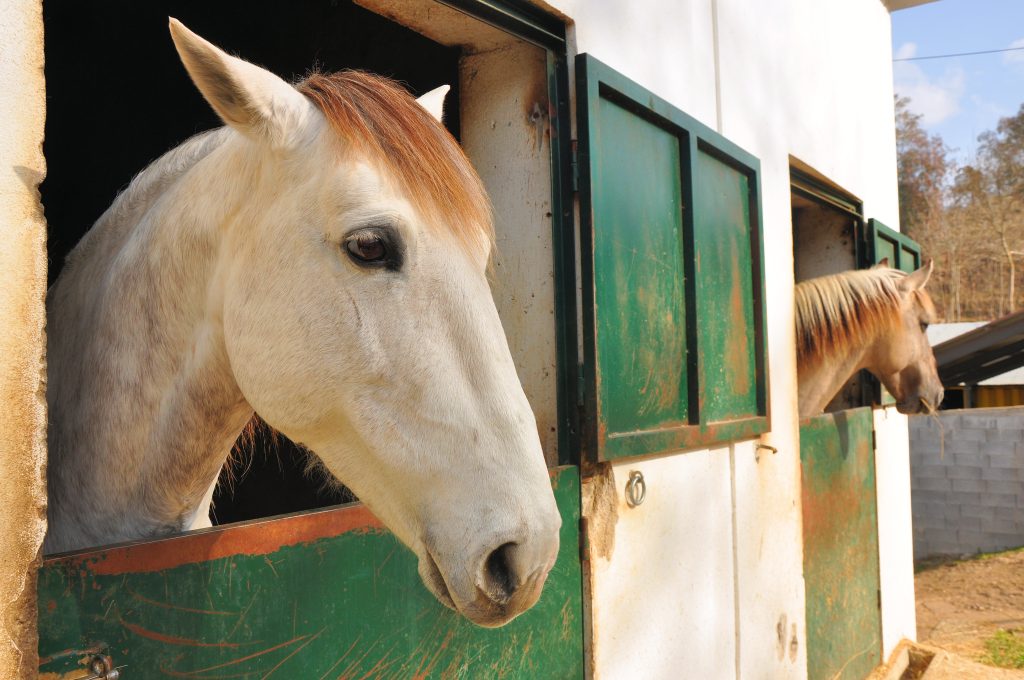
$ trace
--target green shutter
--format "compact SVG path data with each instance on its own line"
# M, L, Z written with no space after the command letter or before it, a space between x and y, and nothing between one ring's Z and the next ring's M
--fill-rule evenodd
M921 266L921 249L919 244L909 237L888 227L879 221L871 218L868 222L867 235L869 258L869 265L876 264L887 257L891 267L901 270L910 274Z
M586 54L577 58L581 232L583 274L585 443L592 457L602 461L628 455L643 455L755 436L767 429L763 286L758 161L706 127Z

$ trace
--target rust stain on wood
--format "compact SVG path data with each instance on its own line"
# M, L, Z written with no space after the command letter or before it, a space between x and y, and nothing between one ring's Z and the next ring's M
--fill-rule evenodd
M384 525L363 504L290 517L208 530L167 539L97 550L48 559L44 564L88 571L98 575L156 572L179 566L237 555L267 555L288 546L310 543L319 539L351 532L385 532Z
M210 643L197 640L170 635L147 629L139 625L120 619L121 625L138 636L168 644L184 646L201 647L236 648L243 646L243 643L234 643L223 641Z

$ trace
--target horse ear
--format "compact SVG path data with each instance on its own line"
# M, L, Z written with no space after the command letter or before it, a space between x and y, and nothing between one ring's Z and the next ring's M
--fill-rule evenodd
M426 93L418 98L417 102L427 110L438 122L442 122L444 101L447 94L450 90L450 86L445 84Z
M870 268L872 269L878 269L889 268L890 266L888 257L885 257L877 263Z
M194 83L221 119L227 124L250 137L264 139L277 146L286 144L289 133L309 110L311 103L293 87L269 71L229 55L191 31L175 18L169 18L170 33L181 60Z
M933 262L929 257L923 266L905 277L900 282L900 287L903 291L908 292L924 288L931 275L933 268Z

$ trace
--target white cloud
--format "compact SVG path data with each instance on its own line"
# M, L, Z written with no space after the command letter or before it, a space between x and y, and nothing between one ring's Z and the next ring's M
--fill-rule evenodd
M896 51L893 58L896 59L906 59L916 57L917 45L912 42L908 42L901 45Z
M913 111L922 115L922 122L927 126L937 124L961 112L960 102L966 92L966 74L960 67L948 68L939 76L930 76L917 63L896 61L894 65L894 76L896 93L910 99L910 107ZM896 50L894 59L906 59L916 55L917 47L914 43L905 43Z
M1003 64L1010 65L1024 64L1024 49L1015 51L1003 53ZM1013 48L1024 48L1024 38L1020 38L1012 42L1008 47Z

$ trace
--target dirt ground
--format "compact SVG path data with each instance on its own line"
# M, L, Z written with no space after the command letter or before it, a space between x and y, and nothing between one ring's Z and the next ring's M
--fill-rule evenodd
M979 660L985 653L984 641L999 629L1024 630L1024 549L966 560L935 559L919 564L915 580L916 592L918 641L949 651L966 659ZM1024 671L997 671L993 668L992 677L1024 678Z

